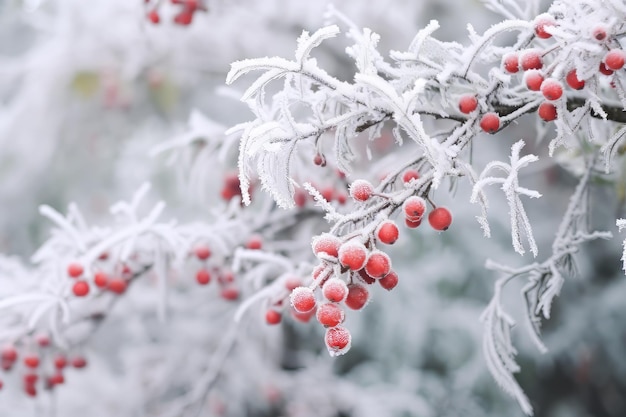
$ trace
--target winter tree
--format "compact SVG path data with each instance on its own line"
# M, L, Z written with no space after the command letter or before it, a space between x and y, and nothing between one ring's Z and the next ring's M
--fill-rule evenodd
M360 2L149 0L15 0L0 4L1 187L4 215L0 220L0 413L12 416L380 416L623 415L626 411L625 320L626 241L620 242L626 196L625 148L626 124L626 3L618 0L438 2L386 2L377 6Z

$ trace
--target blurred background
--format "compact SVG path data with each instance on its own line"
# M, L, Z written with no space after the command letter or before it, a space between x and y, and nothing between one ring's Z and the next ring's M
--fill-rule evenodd
M493 238L485 239L475 218L479 209L469 204L469 187L462 182L453 193L437 190L437 201L454 210L454 224L448 232L402 230L399 242L389 251L401 280L397 289L388 293L377 287L372 301L362 312L350 312L347 321L354 337L349 354L331 359L324 348L322 326L287 319L278 327L265 326L261 310L251 310L216 380L208 385L205 378L230 331L235 306L219 299L214 289L198 289L179 280L169 295L170 315L164 324L154 314L157 295L149 282L138 282L111 312L83 349L90 359L88 370L67 374L65 386L31 399L24 395L17 375L6 375L0 395L0 416L178 416L191 411L198 416L319 416L330 417L395 416L522 416L519 406L498 387L487 370L482 354L482 328L479 317L491 298L496 274L483 268L487 258L513 267L534 261L529 253L522 258L511 249L507 206L503 196L492 193L490 216ZM237 100L246 83L223 88L231 61L262 56L292 57L301 30L313 31L325 25L328 1L263 0L206 1L206 11L198 11L187 26L174 22L180 6L163 1L159 8L159 24L152 23L148 15L156 5L138 0L2 0L0 4L0 246L5 259L24 264L49 235L50 223L37 212L42 203L64 212L69 203L76 202L91 223L108 222L110 204L129 198L144 181L153 183L151 198L167 201L167 214L181 222L212 221L211 211L225 208L218 191L225 173L236 171L236 145L223 165L201 167L207 188L189 192L189 166L171 164L163 154L153 155L152 149L188 130L188 119L194 109L224 128L252 119L250 111ZM626 308L623 301L626 286L620 260L621 244L613 219L623 216L624 174L619 172L592 184L590 220L597 228L614 232L616 238L584 246L576 258L579 274L569 278L553 307L552 319L542 324L547 355L535 350L525 328L520 282L506 289L505 306L519 323L513 333L522 370L517 377L540 417L626 416ZM436 38L464 43L469 21L479 34L501 18L476 0L417 1L385 0L372 3L346 0L335 6L357 25L381 34L381 55L406 48L419 28L436 18L441 25ZM538 260L544 260L577 179L575 159L546 157L550 130L528 117L494 139L479 136L475 142L475 166L507 158L511 144L523 137L527 151L541 156L523 180L545 196L527 205L541 251ZM355 172L374 179L411 147L380 140L373 146L374 160L368 163L364 150ZM349 81L355 70L344 52L348 41L340 37L324 43L315 55L330 74ZM185 405L191 391L204 383L209 393L198 404ZM305 231L321 234L328 225L320 218ZM311 233L292 236L306 246Z

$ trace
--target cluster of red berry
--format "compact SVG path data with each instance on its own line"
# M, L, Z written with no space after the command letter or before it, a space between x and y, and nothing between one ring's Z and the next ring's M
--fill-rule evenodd
M197 11L205 11L207 10L202 0L170 0L172 4L181 6L179 12L175 14L173 21L176 24L186 26L192 23L194 15ZM157 4L151 8L147 14L147 18L151 23L156 24L160 23L161 19L158 8L160 2L157 0ZM150 4L152 0L145 0L145 4Z
M369 285L378 282L384 289L391 290L398 285L398 276L392 269L390 257L376 246L378 242L387 245L395 244L399 236L399 228L393 220L385 219L376 223L373 235L364 242L356 236L343 239L328 232L313 238L312 249L320 263L312 272L313 284L309 286L300 285L299 280L288 283L290 303L298 320L307 321L314 315L326 329L325 342L329 353L334 356L345 353L350 348L351 338L349 330L342 325L345 319L344 306L353 310L361 310L370 299ZM402 206L407 226L413 228L419 226L426 211L426 200L417 196L410 196L404 202ZM349 189L350 196L356 203L365 203L375 196L386 197L376 193L371 183L361 178L351 183ZM429 216L429 222L435 230L446 230L452 222L451 214L447 209L440 207L434 209ZM275 307L268 310L266 314L266 321L272 325L280 322L280 314ZM419 178L417 170L409 169L403 175L403 182L408 183ZM321 288L322 300L318 300L315 292L315 288Z
M106 290L118 295L123 294L127 289L129 280L133 277L134 272L128 264L120 263L116 263L107 268L106 265L102 265L93 275L92 282L99 290ZM72 289L73 294L78 297L85 297L90 293L91 289L89 282L84 276L85 270L82 264L78 262L71 262L67 267L67 275L71 278L75 279ZM104 262L108 260L108 255L104 254L98 260Z
M68 365L79 370L87 366L87 360L79 354L69 358L64 353L51 351L49 336L39 335L31 344L36 347L28 349L23 355L21 365L18 361L20 354L15 345L7 345L0 350L0 354L1 368L6 374L16 370L21 373L24 392L29 396L36 397L38 385L45 389L50 390L56 386L64 383L65 379L64 372ZM3 386L3 382L0 378L0 390Z
M508 54L503 57L502 63L504 70L510 74L515 74L521 70L524 72L523 81L528 90L540 92L546 100L538 107L538 116L545 121L554 121L557 117L557 107L554 103L563 97L563 81L571 88L575 90L582 90L585 85L585 80L580 78L575 69L571 69L562 77L555 77L552 73L552 69L544 70L544 56L552 52L553 48L544 50L532 49ZM608 76L623 68L626 60L626 53L621 49L612 49L608 44L610 36L605 27L598 26L591 31L590 38L595 41L604 45L606 52L598 63L598 72ZM559 24L552 16L546 14L538 16L535 20L535 33L538 38L547 39L552 38L549 27L555 27ZM480 126L484 132L494 133L500 129L500 116L495 112L487 112L480 118ZM465 95L459 98L458 104L460 112L467 114L474 112L478 106L477 96L472 95Z

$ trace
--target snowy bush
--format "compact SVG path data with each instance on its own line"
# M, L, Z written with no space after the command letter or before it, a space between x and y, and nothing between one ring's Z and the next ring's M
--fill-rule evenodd
M434 2L389 2L385 7L352 1L339 5L306 2L130 1L31 0L0 5L1 29L3 62L0 76L3 200L0 248L8 254L0 256L0 410L4 415L289 416L342 416L571 415L584 412L615 416L625 413L626 371L621 360L624 336L623 273L626 269L626 245L613 236L623 228L624 177L626 5L618 0L555 1L543 9L539 1L488 1L461 7L454 1L436 2L438 16L429 15ZM545 386L570 383L565 393ZM569 402L583 388L589 397ZM457 28L475 18L465 34Z

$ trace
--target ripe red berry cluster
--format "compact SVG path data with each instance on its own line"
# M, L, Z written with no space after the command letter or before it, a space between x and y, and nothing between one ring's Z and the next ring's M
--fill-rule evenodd
M109 256L101 256L99 259L104 265L98 265L90 283L88 277L91 273L87 273L81 263L76 261L72 262L67 265L67 276L75 280L72 286L72 293L77 297L86 297L91 291L93 285L102 291L106 290L118 295L122 294L126 291L129 281L132 277L134 272L128 264L106 262Z
M234 273L218 264L210 262L212 252L207 244L202 243L196 245L193 250L193 255L201 262L201 266L197 271L195 275L196 282L200 285L204 286L209 284L216 275L218 284L220 288L220 295L224 300L233 301L239 299L239 289L236 282ZM262 248L262 239L258 236L252 235L245 244L246 248L257 250Z
M239 177L237 173L230 173L225 175L221 192L221 196L225 201L229 201L233 198L237 196L241 197L242 195L240 185L240 181ZM248 189L248 193L252 195L253 188L251 184Z
M24 393L32 398L38 395L38 388L50 390L65 382L65 377L64 372L68 364L77 369L83 369L87 364L86 359L81 355L76 355L68 359L65 353L58 351L57 352L51 351L49 338L46 336L38 336L35 341L35 348L24 349L24 352L20 353L15 345L6 345L0 351L0 359L1 367L4 373L18 372L21 376ZM0 378L0 390L3 385L3 380ZM17 361L21 357L21 361Z
M540 92L546 100L538 107L538 116L545 121L554 121L558 116L556 102L562 98L564 93L564 84L575 90L584 90L586 80L580 78L575 68L570 68L563 77L555 77L550 72L550 66L547 73L544 69L544 56L550 53L555 48L543 50L532 49L506 54L501 61L505 71L511 74L517 74L520 70L524 72L523 81L528 90ZM611 75L625 66L626 55L622 49L611 49L606 45L606 52L598 58L598 72L605 75ZM535 19L534 23L535 33L538 38L545 39L551 38L555 30L558 30L558 21L548 14L542 14ZM594 42L605 43L610 37L605 26L598 25L590 32L590 37Z
M178 25L186 26L191 24L195 13L199 11L205 11L207 10L202 0L171 0L171 4L181 6L180 10L174 15L173 22ZM161 19L158 9L158 2L157 5L152 7L148 12L146 17L151 23L156 24L160 23ZM145 0L145 3L149 4L152 0Z

